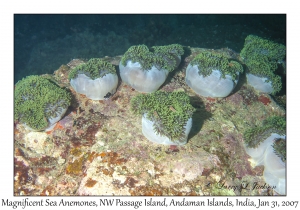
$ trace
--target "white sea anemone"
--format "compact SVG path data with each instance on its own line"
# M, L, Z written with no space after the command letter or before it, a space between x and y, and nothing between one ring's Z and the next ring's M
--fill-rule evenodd
M109 96L113 95L116 91L116 90L118 83L118 78L116 74L110 74L112 73L108 74L107 74L101 78L94 79L94 80L84 74L80 74L75 78L70 80L71 85L77 93L84 94L88 98L92 99L93 100L101 100L109 98Z
M136 96L131 99L131 109L135 114L142 115L142 132L147 139L153 142L161 144L174 145L183 145L187 143L188 135L191 129L192 125L192 116L195 110L195 109L190 103L188 95L186 93L179 91L169 92L158 91L148 94L140 94Z
M268 80L269 79L265 77L261 77L248 73L246 75L248 84L250 85L257 90L261 92L267 93L270 94L274 91L272 84L272 82Z
M246 147L245 149L248 155L252 156L251 157L254 161L256 165L264 165L264 173L263 175L266 182L267 183L271 186L275 186L277 188L273 189L280 194L285 196L286 192L285 186L286 180L286 166L285 162L282 161L281 158L276 155L272 146L274 142L274 139L281 139L279 138L285 139L285 136L281 136L275 133L273 133L256 148L250 148Z
M160 144L171 145L183 145L187 143L188 135L189 134L192 127L192 118L189 118L185 126L184 135L180 140L178 139L173 140L166 136L161 135L156 132L154 128L154 122L146 118L145 115L142 118L142 132L145 137L149 140L156 143Z
M243 72L243 67L237 61L231 60L227 57L220 53L214 52L205 51L200 53L191 61L186 70L186 75L185 79L188 86L190 87L198 94L205 97L226 97L232 92L235 87L237 83L239 78L239 74Z
M203 75L199 75L199 70L198 66L193 66L189 64L186 71L186 82L188 86L189 86L198 94L205 97L226 97L232 92L236 85L238 81L238 79L233 80L231 76L229 75L225 75L225 78L222 78L221 72L217 69L213 69L211 74L208 76L204 77Z
M135 89L140 92L151 93L159 89L160 87L165 81L169 73L170 72L177 68L181 60L181 56L184 52L182 46L176 44L165 46L153 46L153 52L150 51L147 46L143 45L139 45L130 47L126 52L122 58L119 65L121 80L126 83Z
M159 88L165 81L169 73L169 71L162 69L158 69L154 66L149 70L142 70L141 64L139 62L135 62L133 63L130 59L124 67L122 63L121 62L119 66L120 70L120 75L123 81L135 89L140 92L150 93L155 91L159 89Z
M70 83L71 85L77 93L83 94L87 97L93 100L102 100L108 98L115 93L118 83L118 78L115 67L110 63L100 59L96 58L91 58L87 63L81 64L70 71L69 76Z

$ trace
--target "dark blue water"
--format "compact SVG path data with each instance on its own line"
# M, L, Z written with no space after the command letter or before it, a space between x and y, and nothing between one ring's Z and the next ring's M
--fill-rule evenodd
M145 44L149 47L156 45L164 45L176 43L186 46L216 49L228 47L239 53L243 47L244 41L247 35L252 34L286 45L286 15L181 15L83 15L21 15L16 14L14 17L14 83L28 75L49 73L51 74L63 64L67 64L71 59L78 58L89 59L93 57L115 56L124 54L130 46L140 44Z

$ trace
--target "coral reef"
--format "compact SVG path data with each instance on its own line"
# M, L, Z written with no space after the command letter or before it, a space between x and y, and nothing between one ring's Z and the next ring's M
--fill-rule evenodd
M272 116L285 116L285 111L273 98L266 94L261 94L245 83L239 83L235 91L227 98L207 98L197 95L185 82L185 69L198 54L203 52L218 53L235 60L239 60L239 55L231 49L226 48L215 50L185 47L186 55L166 85L162 86L163 94L168 95L172 92L181 96L186 105L170 106L165 107L165 112L174 115L179 110L189 107L193 121L188 138L188 143L184 145L171 145L155 144L143 136L141 129L141 118L143 114L134 115L131 110L131 102L136 96L140 97L140 93L122 81L119 82L118 91L107 100L91 100L81 94L77 94L69 84L68 73L85 61L74 58L70 63L63 65L52 74L43 76L56 82L60 87L69 88L72 95L71 103L65 117L60 120L51 132L34 132L26 129L18 119L14 123L14 195L121 195L191 195L195 196L214 195L269 195L278 194L277 190L260 188L250 189L232 189L232 187L244 185L252 186L256 183L263 187L266 183L264 176L264 166L251 167L251 163L244 147L244 140L243 135L249 128L262 126L262 122ZM284 154L283 138L279 138L277 144L269 147L279 161ZM118 65L123 56L104 57L103 60L113 65ZM153 103L158 100L153 98ZM286 97L282 97L283 103Z

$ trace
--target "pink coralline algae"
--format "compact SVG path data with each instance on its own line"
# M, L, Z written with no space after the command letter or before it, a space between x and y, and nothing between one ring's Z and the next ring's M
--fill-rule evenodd
M240 93L237 93L233 94L226 98L226 100L236 105L241 104L239 103L243 103L243 99L242 95L238 94Z
M65 128L72 128L73 124L73 120L72 116L69 115L63 118L63 119L59 121L60 125Z
M224 138L220 139L222 140L225 151L229 156L232 161L233 168L235 172L237 178L241 178L246 175L253 175L253 172L249 163L247 154L245 154L244 150L239 142L237 137L233 134L229 134L224 137Z

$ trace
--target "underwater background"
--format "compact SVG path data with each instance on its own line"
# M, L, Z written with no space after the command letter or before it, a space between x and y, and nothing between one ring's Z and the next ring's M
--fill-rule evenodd
M274 41L281 44L286 45L286 14L269 14L265 15L261 14L224 14L220 15L216 14L170 14L166 15L162 14L124 14L120 15L116 14L92 14L86 15L80 14L14 14L14 83L29 75L51 74L63 64L66 64L73 59L88 59L98 57L123 55L129 47L133 45L144 44L149 47L155 45L166 45L176 43L185 46L214 49L229 48L238 53L242 50L244 43L246 37L251 34Z

